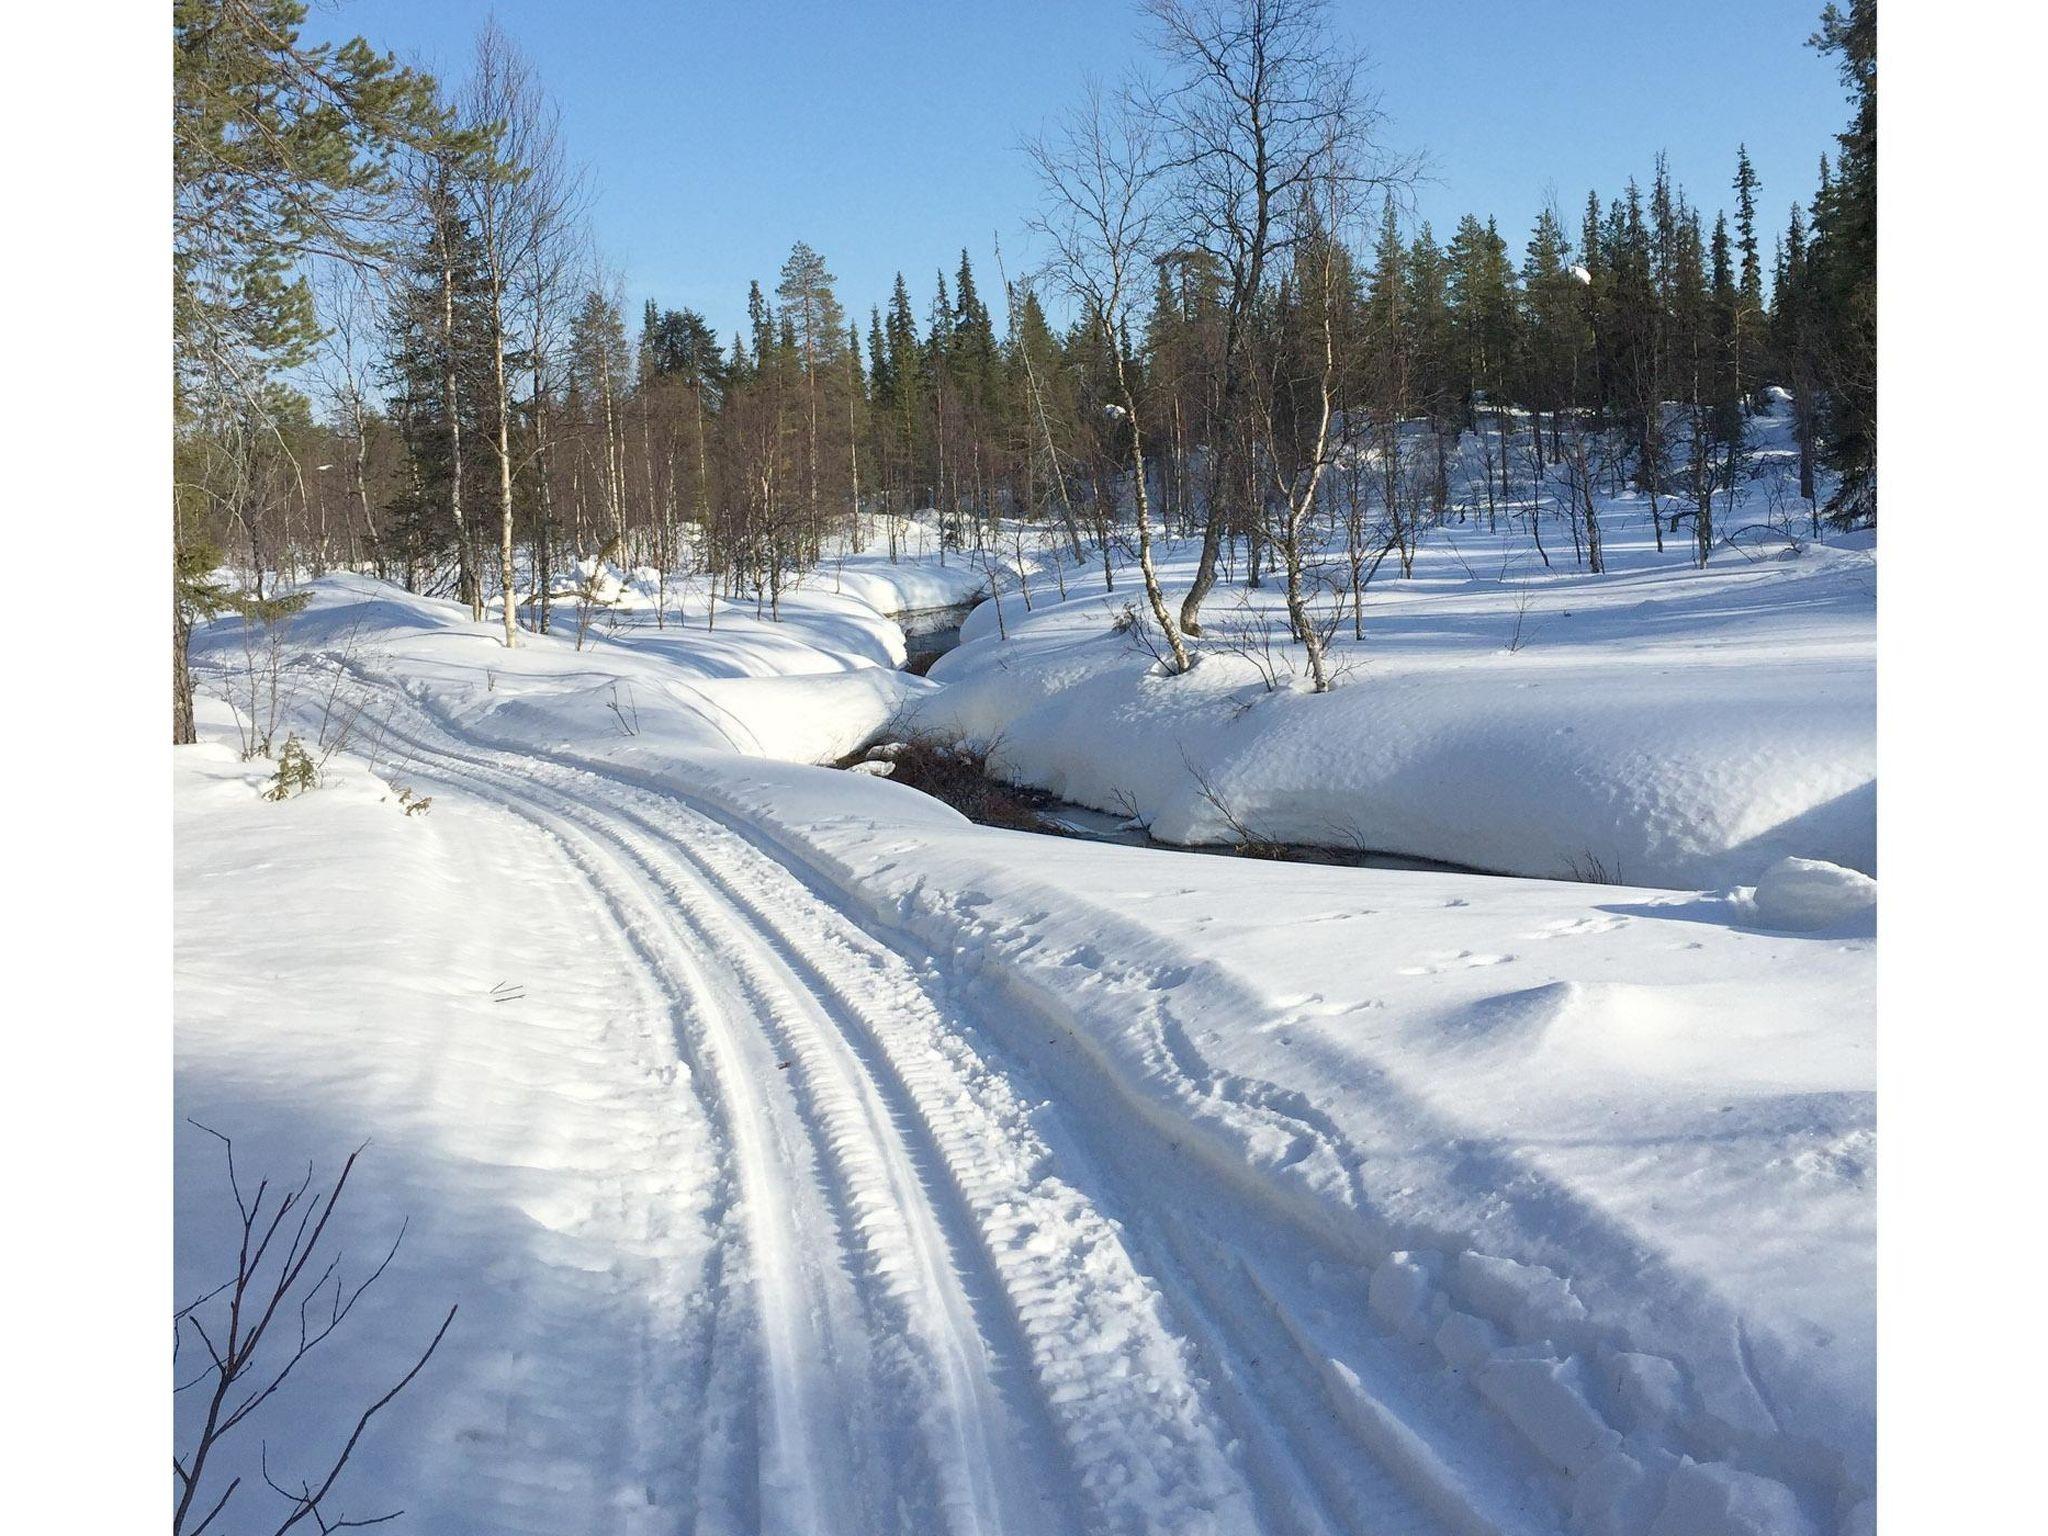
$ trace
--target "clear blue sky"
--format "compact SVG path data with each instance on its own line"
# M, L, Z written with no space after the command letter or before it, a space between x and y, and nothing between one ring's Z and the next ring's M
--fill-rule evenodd
M991 301L999 292L991 251L999 232L1014 275L1027 248L1022 224L1036 185L1015 145L1073 99L1086 72L1113 80L1131 66L1150 67L1149 21L1123 0L358 0L316 5L308 24L314 36L356 34L453 79L465 71L476 29L493 10L561 105L569 149L595 178L594 232L636 312L643 298L700 309L728 337L743 320L748 280L770 289L792 242L801 237L825 254L848 312L862 318L902 269L922 316L939 267L951 275L964 244ZM1804 46L1821 0L1409 0L1333 0L1335 25L1368 53L1393 145L1428 154L1431 179L1416 190L1416 208L1445 238L1460 213L1494 214L1516 253L1547 193L1554 192L1573 235L1587 189L1610 195L1667 149L1674 176L1707 211L1724 205L1738 142L1746 142L1762 180L1766 231L1780 229L1791 201L1811 198L1818 160L1849 113L1832 62Z

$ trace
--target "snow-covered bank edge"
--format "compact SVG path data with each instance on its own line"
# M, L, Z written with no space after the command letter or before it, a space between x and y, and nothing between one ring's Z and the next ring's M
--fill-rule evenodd
M1606 574L1533 567L1511 539L1470 527L1431 530L1408 581L1381 576L1356 641L1347 615L1330 645L1338 686L1318 697L1298 675L1272 587L1211 599L1207 636L1189 675L1162 675L1118 593L1082 593L1009 615L1001 636L985 604L929 675L945 689L917 701L912 727L987 747L999 777L1099 811L1136 816L1158 841L1192 846L1240 841L1352 847L1507 874L1684 889L1749 885L1782 857L1814 858L1876 874L1875 554L1815 547L1766 559L1724 550L1700 570L1672 546L1656 551L1644 513L1612 512ZM1171 608L1192 575L1192 547L1162 543L1159 561Z

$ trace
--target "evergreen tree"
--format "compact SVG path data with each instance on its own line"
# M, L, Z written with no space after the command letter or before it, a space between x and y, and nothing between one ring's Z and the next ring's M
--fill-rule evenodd
M1521 279L1524 346L1521 353L1520 392L1531 413L1532 442L1539 471L1544 463L1543 416L1549 412L1554 437L1559 413L1579 404L1585 380L1580 376L1591 349L1580 283L1567 268L1569 245L1554 210L1542 210L1526 247Z
M870 396L878 407L893 403L894 391L887 350L883 338L882 320L879 306L872 306L868 339L868 360L870 375Z
M690 309L659 311L650 299L644 312L640 351L642 377L660 380L677 380L690 389L703 392L707 409L715 410L724 381L725 363L714 329L703 316Z
M1809 240L1802 208L1795 202L1790 209L1788 228L1778 248L1778 261L1773 283L1770 334L1774 362L1792 392L1795 430L1799 447L1800 494L1817 512L1816 449L1818 430L1818 367L1814 352L1813 295L1808 263Z
M1424 412L1442 433L1456 434L1462 408L1462 371L1458 364L1449 307L1449 270L1444 251L1435 240L1431 225L1424 221L1409 248L1406 273L1409 397L1413 407Z
M1729 229L1725 213L1717 216L1710 245L1712 330L1715 346L1710 374L1711 438L1722 483L1732 490L1743 458L1745 401L1742 373L1742 330L1746 305L1736 273Z
M911 512L918 461L919 430L924 396L924 363L917 325L904 278L899 271L895 278L885 324L885 346L888 374L893 393L887 462L895 485L906 499L902 510Z
M385 508L382 554L401 565L408 589L448 557L456 558L465 600L478 553L470 546L496 500L496 476L482 472L482 458L461 453L461 443L480 444L490 427L494 406L487 298L478 241L452 206L444 206L401 266L384 327L386 403L406 450L410 474ZM466 528L455 513L462 505L473 509Z
M212 470L239 462L244 428L261 422L270 378L307 360L319 330L301 259L318 250L372 265L388 258L386 220L396 190L391 161L402 148L442 142L449 128L429 78L401 68L358 37L341 44L309 44L300 38L307 7L298 0L177 0L173 7L173 345L174 423L172 736L175 744L194 740L188 645L193 618L218 612L230 599L208 576L221 556L215 538L224 506L231 517L239 471L215 485Z
M759 281L750 281L747 303L749 326L753 344L753 354L757 366L773 352L775 344L775 317L761 290Z
M991 314L978 295L967 251L963 248L955 285L955 296L949 362L951 375L978 412L986 412L993 404L996 381L996 345Z
M789 345L799 364L805 405L805 472L806 504L811 522L810 536L814 543L822 539L821 482L822 478L820 421L825 411L837 415L834 398L845 389L846 369L840 352L845 326L844 313L831 287L835 280L821 256L804 242L798 240L784 264L777 291Z
M1767 321L1760 250L1756 223L1758 180L1744 146L1739 146L1734 188L1736 199L1735 246L1740 263L1734 333L1734 362L1738 392L1746 405L1765 381L1760 371L1768 352Z
M1851 122L1838 137L1839 152L1833 178L1824 173L1815 205L1814 236L1808 259L1813 302L1813 346L1823 392L1821 405L1826 460L1840 477L1828 507L1839 526L1875 521L1877 457L1876 261L1877 257L1877 49L1875 0L1851 0L1846 12L1831 2L1825 9L1812 46L1836 55L1855 108Z

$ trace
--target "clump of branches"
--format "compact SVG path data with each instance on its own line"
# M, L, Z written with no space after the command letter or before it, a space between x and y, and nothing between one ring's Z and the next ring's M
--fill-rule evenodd
M843 760L836 766L851 767L862 761L886 761L889 765L889 779L939 799L979 824L1024 831L1059 832L1039 811L1051 798L1038 792L1004 784L990 773L990 762L999 749L999 739L984 743L928 732L918 732Z
M1567 857L1568 877L1577 882L1598 885L1616 885L1625 883L1618 858L1611 867L1595 850L1587 848L1581 854Z
M1239 590L1231 619L1217 627L1219 631L1210 641L1209 648L1220 653L1238 656L1251 663L1263 680L1267 692L1274 692L1295 678L1296 674L1290 653L1274 646L1273 625L1268 615L1254 605L1249 591Z
M1233 849L1243 857L1273 860L1290 860L1293 852L1288 845L1259 833L1248 824L1221 791L1210 774L1196 764L1183 747L1182 761L1205 802L1216 812L1228 831Z
M619 684L615 682L610 687L606 708L614 715L617 727L621 735L629 738L639 736L640 726L636 703L630 681L626 685L626 696L622 703L619 693Z
M176 1383L176 1393L203 1392L207 1406L191 1442L174 1451L174 1536L199 1536L213 1526L244 1484L241 1473L229 1477L216 1496L223 1445L249 1424L310 1356L342 1327L360 1300L393 1262L405 1232L404 1223L382 1258L353 1286L343 1278L342 1254L322 1245L362 1148L351 1154L332 1183L318 1188L311 1164L296 1185L275 1185L267 1177L247 1191L235 1164L233 1139L196 1121L191 1123L221 1142L238 1228L232 1275L174 1314L174 1370L180 1371L194 1346L206 1357L194 1374ZM452 1305L429 1341L402 1377L362 1410L340 1448L318 1458L319 1473L285 1483L270 1471L266 1442L259 1448L259 1466L266 1485L286 1502L272 1531L277 1536L303 1524L322 1533L388 1522L403 1512L347 1518L334 1507L335 1488L370 1424L422 1371L451 1327L458 1308Z

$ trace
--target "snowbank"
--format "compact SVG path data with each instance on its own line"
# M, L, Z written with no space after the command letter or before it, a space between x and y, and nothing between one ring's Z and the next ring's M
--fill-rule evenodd
M782 622L755 619L751 603L721 603L715 628L706 629L701 609L687 623L656 628L649 618L593 628L579 651L572 617L564 613L552 634L522 633L519 646L507 652L495 622L474 623L460 603L414 595L368 577L333 575L310 584L307 609L279 627L291 661L286 683L316 693L339 664L362 684L396 678L443 717L497 744L533 750L609 746L623 759L659 765L712 752L827 763L857 748L892 722L910 697L932 686L896 670L905 655L901 629L858 598L802 590L785 597ZM246 663L243 626L232 619L204 627L195 636L194 659L204 687L247 689L233 674Z
M1815 858L1875 873L1874 554L1818 548L1755 557L1724 548L1700 571L1676 548L1658 556L1645 521L1609 509L1608 575L1541 569L1523 542L1454 526L1427 537L1412 581L1383 574L1369 591L1361 641L1344 613L1333 658L1342 676L1334 692L1316 697L1284 669L1300 655L1286 640L1274 585L1242 596L1225 586L1208 601L1205 651L1191 675L1167 678L1115 623L1129 596L1095 591L1025 613L1007 601L1008 639L997 638L987 604L968 619L961 647L931 669L945 691L918 701L919 725L995 743L1003 775L1099 810L1137 810L1159 840L1187 844L1235 841L1239 827L1266 841L1368 848L1496 872L1684 888L1749 884L1784 856ZM1192 571L1192 551L1178 547L1162 562L1171 605Z
M1877 905L1876 882L1863 874L1821 861L1787 857L1768 868L1751 896L1758 926L1793 932L1804 932L1837 927L1862 917Z
M842 560L829 560L806 578L807 586L857 598L883 614L894 616L965 605L988 591L988 573L966 555L953 553L943 565L930 556L893 562L871 550L860 555L848 555Z

